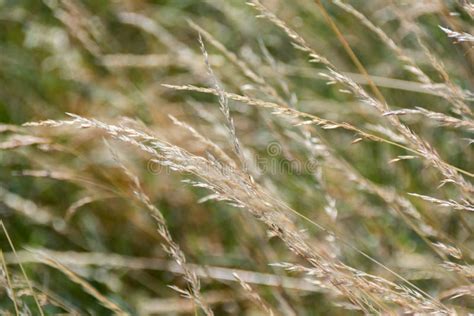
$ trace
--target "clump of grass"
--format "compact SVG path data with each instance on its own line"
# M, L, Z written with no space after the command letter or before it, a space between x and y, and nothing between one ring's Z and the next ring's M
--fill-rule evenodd
M5 293L0 309L6 313L141 314L172 312L210 315L259 313L271 315L328 314L467 314L473 310L473 150L473 103L472 4L462 1L457 4L373 2L374 8L337 0L327 2L298 0L290 6L286 2L250 0L247 4L209 1L153 5L147 2L102 4L76 1L44 1L39 12L30 4L0 5L0 17L13 10L17 17L0 19L8 28L0 43L5 50L0 71L6 85L0 92L0 148L5 169L0 187L5 238L0 253L0 283ZM27 250L15 251L12 239ZM28 15L37 17L27 26Z

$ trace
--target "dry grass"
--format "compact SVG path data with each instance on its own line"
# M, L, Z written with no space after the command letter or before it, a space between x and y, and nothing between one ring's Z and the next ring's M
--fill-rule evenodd
M5 88L0 88L2 162L6 168L0 187L4 240L0 253L0 283L5 294L0 304L2 314L101 314L290 315L403 314L464 315L474 310L473 264L474 161L473 74L474 70L472 4L465 1L449 4L433 1L402 4L378 0L369 7L360 2L298 0L291 4L281 1L213 1L154 4L143 1L120 1L102 4L76 0L70 1L43 1L38 12L32 4L0 4L0 23L9 26L0 43L7 53L0 57Z

